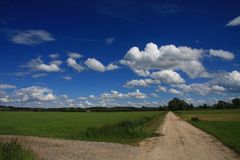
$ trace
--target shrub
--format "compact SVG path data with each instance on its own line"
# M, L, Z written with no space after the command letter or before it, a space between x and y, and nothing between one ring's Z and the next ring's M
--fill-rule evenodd
M193 117L192 116L191 121L199 121L200 120L199 117Z

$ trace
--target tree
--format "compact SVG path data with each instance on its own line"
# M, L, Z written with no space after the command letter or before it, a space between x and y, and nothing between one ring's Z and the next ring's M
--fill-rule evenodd
M176 110L181 110L188 109L188 105L189 106L184 100L181 100L177 98L173 98L170 102L169 100L168 107L168 109L173 111Z
M217 101L219 102L214 106L218 109L223 109L231 107L230 106L230 104L226 102L219 100L221 101Z
M235 106L240 107L240 98L236 98L232 100L232 104Z

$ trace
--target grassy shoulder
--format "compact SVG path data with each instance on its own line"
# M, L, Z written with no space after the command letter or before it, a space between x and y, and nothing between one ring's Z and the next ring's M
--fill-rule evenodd
M99 128L95 128L93 127L88 129L84 132L78 133L80 134L75 136L80 138L80 140L100 141L111 142L121 143L128 144L133 144L133 145L137 144L142 140L148 137L159 136L156 132L157 129L160 125L166 114L166 112L160 112L160 113L151 117L144 117L140 119L132 121L126 120L115 123L105 125Z
M33 153L30 150L26 149L19 144L17 143L17 139L14 139L10 142L0 142L0 160L35 160L37 159Z
M227 146L232 149L238 153L240 153L240 137L239 139L240 131L240 109L235 109L237 110L209 110L189 111L183 111L177 112L178 115L189 122L193 125L203 130L212 135L222 142ZM199 120L195 121L194 121L190 119L194 117L198 117Z
M240 131L240 121L200 121L190 121L190 123L197 127L202 129L208 133L212 135L218 139L222 142L227 146L235 151L240 154L240 137L239 139Z

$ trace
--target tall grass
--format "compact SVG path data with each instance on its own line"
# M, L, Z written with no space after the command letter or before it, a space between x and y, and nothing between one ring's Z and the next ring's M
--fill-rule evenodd
M17 143L17 139L12 139L11 142L0 142L0 160L37 160L31 151L26 149L19 144Z
M88 129L84 132L82 132L77 136L82 137L79 139L85 140L102 141L106 141L122 143L134 144L143 139L147 137L150 137L158 135L155 132L157 128L160 124L162 120L164 117L165 113L158 114L160 115L149 117L144 117L140 119L132 121L126 120L111 124L107 124L99 128L92 127Z

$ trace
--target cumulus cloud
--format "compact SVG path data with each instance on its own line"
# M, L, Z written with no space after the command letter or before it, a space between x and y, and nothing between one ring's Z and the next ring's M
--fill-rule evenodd
M143 51L140 51L138 47L132 47L127 53L121 61L120 60L121 64L129 66L134 72L141 76L149 76L149 72L152 70L157 70L155 69L164 70L181 70L186 73L191 77L194 78L200 76L206 76L206 72L204 67L201 62L202 55L204 54L204 50L200 49L191 49L193 48L183 46L177 47L174 45L169 45L161 46L159 49L156 44L152 43L148 43Z
M222 58L223 59L230 60L234 59L234 54L230 52L222 50L216 50L210 49L209 52L210 55Z
M134 98L143 99L147 98L147 95L143 93L138 89L134 92L129 92L128 95L130 98Z
M38 101L51 101L56 100L57 97L54 95L52 90L44 87L36 86L30 86L32 87L22 88L20 89L15 91L15 94L17 102L21 102Z
M239 16L235 18L229 22L226 26L232 26L230 27L239 26L240 24L240 16Z
M11 38L10 37L10 41L17 44L30 45L37 45L46 42L54 41L55 39L50 33L44 30L26 30L22 31L19 31L15 32Z
M33 71L37 71L52 72L60 72L61 70L59 66L63 63L60 61L53 61L48 64L46 64L39 58L35 59L33 59L29 61L27 65L23 67L27 67Z
M119 69L119 66L115 64L111 63L105 67L106 72L107 71L111 71L114 70Z
M5 84L0 84L0 89L13 89L17 87L15 85Z
M128 88L133 87L148 87L150 85L154 84L158 84L161 82L159 80L147 79L141 79L137 80L133 80L126 82L127 83L123 86L126 87L130 87Z
M138 88L135 92L121 93L117 91L113 90L109 93L105 93L101 94L100 98L101 97L103 99L117 99L130 98L143 99L147 98L147 96L144 92L143 94Z
M70 67L71 67L77 71L80 72L85 69L84 68L84 67L78 64L76 60L73 58L69 57L66 62L68 63L66 64Z
M70 58L77 59L83 57L82 55L76 52L67 52L67 53Z
M153 72L151 75L152 78L159 80L166 83L173 84L180 84L185 82L185 81L178 73L171 70L163 70L161 71Z
M229 91L234 92L239 92L240 90L240 72L236 70L235 70L231 72L226 72L218 74L217 74L211 82L213 84L221 86L225 88Z
M0 103L7 103L12 102L13 99L7 95L4 91L0 91Z
M89 58L84 62L87 67L93 70L100 72L104 72L105 70L105 66L99 61L94 58Z
M198 94L203 96L213 93L219 94L223 94L224 93L226 89L224 87L217 85L212 84L208 82L206 83L194 83L189 85L185 84L175 85L175 87L179 89L180 90L182 90L180 91L184 93L188 93L190 92Z
M203 83L193 83L188 85L186 84L181 84L173 85L174 87L179 89L180 90L185 93L189 93L190 92L199 94L204 96L212 93L219 94L232 93L236 93L240 92L240 72L235 70L231 72L225 72L214 74L214 75L210 81Z
M101 62L94 58L88 58L84 63L89 69L100 72L109 71L114 70L119 68L118 66L112 63L111 63L107 66L105 67Z
M182 95L182 92L178 90L171 88L173 89L169 89L168 92L172 94L181 95Z
M54 54L50 54L49 57L53 59L57 59L59 56L59 54L55 53Z
M167 92L167 91L166 87L161 86L159 85L157 89L154 91L159 92Z

